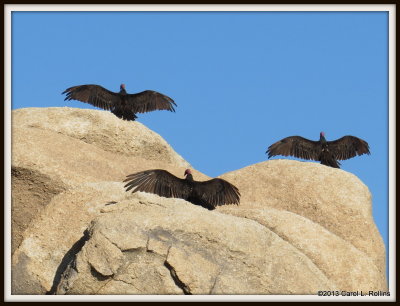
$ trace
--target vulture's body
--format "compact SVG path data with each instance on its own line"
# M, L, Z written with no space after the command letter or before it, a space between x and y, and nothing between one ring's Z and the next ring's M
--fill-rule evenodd
M142 113L157 110L166 110L174 112L174 105L176 106L175 102L170 98L156 91L148 90L134 94L128 94L125 89L125 85L121 83L120 90L118 93L110 91L98 85L90 84L88 85L81 85L68 88L61 94L66 94L65 100L76 100L87 103L105 110L109 110L118 117L126 120L130 120L134 121L137 118L136 113Z
M126 183L126 191L133 189L133 192L141 191L156 194L163 197L172 198L180 198L211 210L216 208L216 206L228 204L239 204L240 198L239 190L233 185L222 179L216 178L206 181L199 182L194 180L190 170L188 168L185 172L185 178L183 179L177 177L167 171L159 169L149 170L133 174L127 176Z
M292 156L304 159L319 161L324 165L336 168L340 168L340 164L337 160L345 160L363 154L370 154L368 142L356 137L348 135L334 141L328 141L326 140L323 132L320 132L320 141L314 141L298 136L293 136L287 137L269 146L267 152L269 158L277 155Z

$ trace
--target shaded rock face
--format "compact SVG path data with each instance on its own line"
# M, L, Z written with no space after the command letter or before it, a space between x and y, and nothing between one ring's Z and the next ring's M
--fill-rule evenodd
M65 190L65 186L60 182L54 181L49 177L38 172L29 169L17 167L12 167L11 172L12 200L13 205L11 206L12 223L11 227L12 231L11 252L13 253L22 241L22 234L35 216L39 214L55 195Z
M12 200L13 243L12 270L12 294L314 294L319 290L386 290L384 245L373 221L371 210L371 196L366 186L350 173L318 164L284 160L274 160L253 165L220 176L238 187L242 195L240 206L221 206L212 212L180 199L168 199L140 192L133 194L125 192L122 181L127 174L147 169L163 168L180 177L189 165L165 143L161 137L136 122L125 122L107 112L66 108L26 109L13 111ZM194 177L199 180L209 179L203 174L194 170Z
M12 256L12 286L13 294L44 294L50 291L62 271L80 249L74 246L83 236L92 219L99 215L101 210L105 207L115 205L110 203L117 202L129 195L123 191L123 183L111 182L101 182L99 183L88 183L76 188L72 188L55 196L30 225L23 235L24 239Z

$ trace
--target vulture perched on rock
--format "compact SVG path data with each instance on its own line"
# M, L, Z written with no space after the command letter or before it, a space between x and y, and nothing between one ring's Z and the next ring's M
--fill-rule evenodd
M68 88L61 94L66 94L66 98L63 100L76 100L87 103L106 110L109 110L118 117L124 120L130 120L134 121L137 118L136 113L142 113L157 110L162 110L175 111L173 105L177 106L172 99L156 91L148 90L133 94L128 94L125 89L125 84L120 84L120 90L118 93L110 91L98 85L88 84L90 85L80 85Z
M183 179L177 177L165 170L156 169L139 172L134 174L128 175L124 182L128 182L125 186L127 192L136 186L132 192L141 191L156 194L163 197L172 198L180 198L195 204L206 208L212 211L216 206L228 204L239 204L240 198L240 194L238 188L223 179L216 178L206 181L195 181L190 170L186 169L184 173L185 178Z
M337 160L344 160L349 159L357 155L370 154L368 143L362 139L349 135L333 141L326 141L324 132L320 132L320 141L315 141L309 140L300 136L293 136L287 137L269 146L267 152L269 158L277 155L292 156L304 159L319 161L324 165L336 168L340 168L340 164Z

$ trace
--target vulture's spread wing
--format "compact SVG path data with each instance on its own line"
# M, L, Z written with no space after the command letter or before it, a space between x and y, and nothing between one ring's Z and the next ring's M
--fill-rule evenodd
M126 177L128 178L123 181L128 183L125 185L126 191L136 188L131 192L135 192L139 191L156 194L163 197L172 198L178 198L187 199L191 189L188 183L185 179L181 179L175 176L167 171L159 169L153 170L148 170L129 175Z
M355 155L370 154L369 147L367 142L359 138L352 136L345 136L341 138L334 141L329 141L327 142L329 150L337 160L344 160L357 156Z
M321 152L321 147L318 141L312 141L307 139L300 136L291 136L283 139L275 143L268 147L267 153L269 158L276 155L291 156L309 160L318 160Z
M120 104L120 97L119 93L112 92L98 85L90 84L88 85L80 85L71 87L65 90L62 94L66 94L66 98L63 100L76 100L87 103L105 110L112 110Z
M193 195L198 198L199 202L205 202L209 204L214 207L221 205L228 204L239 204L240 200L240 193L237 187L222 179L216 178L207 181L199 182L194 182L193 191Z
M134 94L128 94L127 97L128 106L133 113L142 113L151 111L156 110L166 110L170 111L175 112L174 105L176 106L175 102L169 97L158 92L150 90L147 90L142 92Z

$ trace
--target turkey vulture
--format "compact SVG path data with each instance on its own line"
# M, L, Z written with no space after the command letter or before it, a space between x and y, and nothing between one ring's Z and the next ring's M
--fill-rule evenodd
M127 192L136 186L132 193L138 191L153 193L163 197L172 198L180 198L195 204L206 208L212 211L217 206L227 204L239 204L240 196L238 188L223 179L216 178L206 181L199 182L194 180L190 169L186 169L184 173L185 178L181 179L177 177L165 170L157 169L139 172L134 174L128 175L124 182L128 182L125 186Z
M370 154L368 143L362 139L349 135L333 141L326 141L324 132L320 132L320 141L315 141L309 140L300 136L293 136L287 137L269 146L267 152L269 158L276 155L291 156L311 160L321 161L321 164L336 168L340 168L340 163L336 160L344 160L357 156L355 155Z
M102 109L109 110L118 117L124 120L130 120L134 121L137 117L134 113L142 113L157 110L167 110L175 112L173 105L177 106L172 99L156 91L148 90L134 94L128 94L125 89L125 84L120 84L120 90L118 93L110 91L98 85L91 84L87 85L80 85L71 87L65 90L62 94L66 94L66 98L63 100L76 100L91 104Z

